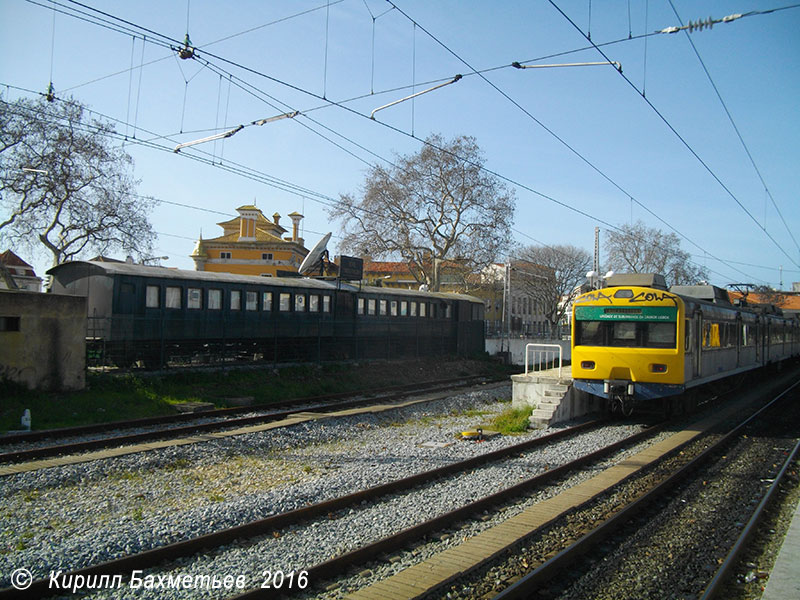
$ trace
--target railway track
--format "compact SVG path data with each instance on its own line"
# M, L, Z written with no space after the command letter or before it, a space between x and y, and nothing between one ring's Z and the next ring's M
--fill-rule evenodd
M600 426L599 422L591 422L472 458L341 497L214 533L62 574L60 581L75 581L148 569L166 560L173 561L178 557L192 555L202 551L206 555L223 546L261 543L253 540L266 535L267 541L291 534L292 530L310 526L302 524L311 520L333 520L351 512L368 510L371 503L383 501L394 496L418 493L420 488L438 480L438 485L448 485L442 479L483 468L493 463L520 460L520 456L573 437L582 435ZM653 435L653 430L645 430L586 456L579 461L548 471L536 478L521 483L513 488L465 505L431 521L414 526L333 559L303 569L304 577L310 582L330 577L352 565L414 539L459 520L551 479L563 476L565 472L580 468L644 437ZM0 597L37 597L46 594L51 581L45 578L34 582L22 596L18 590L6 589L0 593ZM163 566L147 573L159 573L170 567ZM259 588L252 597L264 593Z
M800 382L795 383L763 408L725 433L710 433L666 460L644 477L634 479L582 507L553 527L546 528L506 551L503 559L483 566L476 573L429 597L455 598L494 597L498 600L535 597L569 598L724 597L720 592L728 581L740 553L783 476L798 455L796 424L799 416Z
M31 461L48 457L77 454L110 447L131 445L155 440L200 434L286 420L301 411L308 413L322 413L366 406L377 401L384 402L396 401L416 391L451 390L490 381L485 376L473 376L400 386L374 391L367 395L337 394L307 398L276 404L212 410L200 413L173 415L53 430L28 432L0 437L0 447L14 445L13 449L0 452L0 465ZM32 443L61 439L61 443L29 447ZM147 430L125 433L124 430L146 428ZM48 463L41 466L53 466Z

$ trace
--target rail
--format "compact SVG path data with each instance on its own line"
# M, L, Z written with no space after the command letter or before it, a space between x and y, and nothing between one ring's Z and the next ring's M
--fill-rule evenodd
M558 367L559 371L558 376L560 380L563 361L563 348L557 344L546 344L528 343L525 349L525 374L527 375L529 371L528 367L529 363L529 358L531 350L535 361L538 356L538 360L537 364L540 366L543 358L546 365L551 354L555 361L556 348L558 352Z

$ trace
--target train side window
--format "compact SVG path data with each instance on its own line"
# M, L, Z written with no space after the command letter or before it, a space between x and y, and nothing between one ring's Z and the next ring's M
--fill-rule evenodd
M323 304L323 312L326 313L330 313L331 309L331 297L327 295L323 295L325 296L322 296Z
M246 302L245 307L247 311L256 311L258 304L258 297L257 292L253 291L246 291Z
M262 297L262 311L272 311L272 292L263 292Z
M408 302L406 301L401 301L400 304L400 316L407 316L408 312Z
M187 309L202 309L202 290L198 288L188 288L187 293Z
M449 319L452 318L452 305L448 304L447 303L445 310L445 318Z
M398 316L398 303L395 299L390 302L390 312L391 316Z
M373 298L369 298L367 304L368 315L375 315L376 313L376 300Z
M309 297L308 308L309 312L319 312L319 295L315 294L310 294Z
M288 312L290 309L291 294L287 293L280 293L279 298L279 310L282 312Z
M295 312L305 312L306 308L306 298L305 294L295 294Z
M380 300L379 303L379 314L384 317L387 313L387 301L385 300Z
M146 288L146 308L160 308L160 287L156 285L147 285Z
M232 290L230 296L230 310L236 311L241 310L241 291L237 290Z
M361 315L365 314L365 299L360 297L357 300L357 314Z
M422 302L420 303L419 304L419 316L424 318L425 316L426 318L426 303Z
M689 319L685 319L684 342L684 349L686 353L692 353L693 348L691 343L692 335L691 337L693 322Z
M210 289L208 292L208 310L220 310L222 307L222 290L218 289Z
M417 302L413 301L410 304L409 311L409 315L414 318L417 314Z
M172 308L177 309L181 308L181 288L177 287L167 286L166 289L166 308Z

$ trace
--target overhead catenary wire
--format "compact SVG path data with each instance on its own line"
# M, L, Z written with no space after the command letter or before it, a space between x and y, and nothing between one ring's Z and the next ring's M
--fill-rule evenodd
M777 241L744 205L739 199L708 164L686 140L663 114L636 86L626 75L620 72L620 76L635 90L669 129L712 177L746 214L750 219L788 259L796 266L800 265ZM586 39L586 35L579 27L553 0L549 0L550 4ZM611 60L602 49L596 46L596 50L607 60Z
M341 104L331 103L331 105L339 105ZM416 137L414 136L412 135L412 137ZM404 133L406 132L401 132ZM419 138L414 138L417 139ZM424 140L419 140L422 141Z

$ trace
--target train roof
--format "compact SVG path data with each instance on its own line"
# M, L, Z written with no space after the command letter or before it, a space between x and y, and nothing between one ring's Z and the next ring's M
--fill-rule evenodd
M396 288L390 288L371 286L360 286L350 283L300 277L266 277L217 272L185 270L156 266L133 264L122 262L84 261L70 261L51 268L47 273L56 277L65 276L73 279L77 276L104 275L125 275L176 280L188 280L233 283L245 283L253 285L266 285L279 287L330 290L340 289L355 292L403 296L469 300L483 303L480 299L472 296L443 292L426 292Z
M690 285L688 286L683 285L679 286L671 286L670 291L675 294L724 306L732 306L727 290L711 285Z

